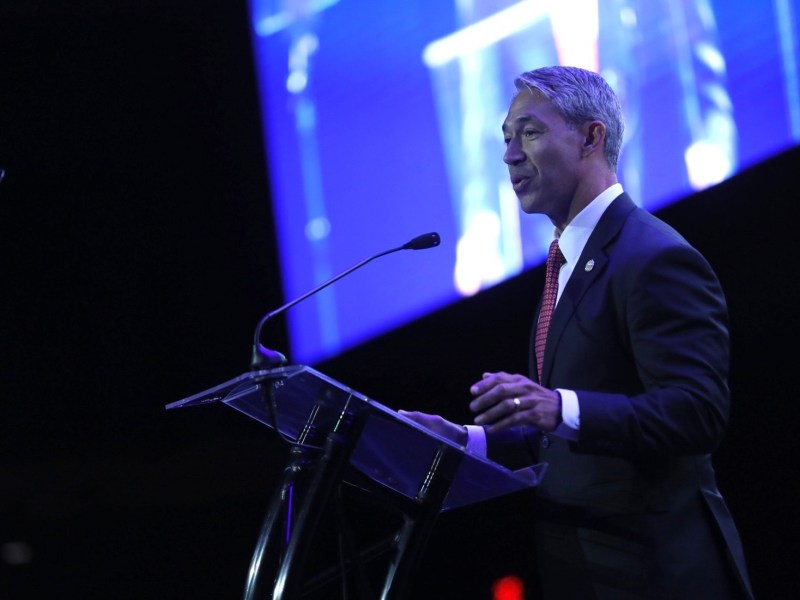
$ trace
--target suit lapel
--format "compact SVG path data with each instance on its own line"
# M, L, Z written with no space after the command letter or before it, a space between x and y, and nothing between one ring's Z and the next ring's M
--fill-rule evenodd
M592 285L607 269L609 247L619 232L625 220L636 206L627 194L623 193L614 200L604 212L590 236L572 272L553 313L548 335L542 370L542 383L547 382L553 365L553 360L564 332L572 320L579 305Z

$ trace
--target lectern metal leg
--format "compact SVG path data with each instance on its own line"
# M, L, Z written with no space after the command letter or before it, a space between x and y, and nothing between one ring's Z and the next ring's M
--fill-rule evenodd
M294 600L301 597L305 574L303 569L310 543L324 508L340 481L364 424L365 414L364 407L346 401L340 408L339 416L333 428L327 434L322 448L314 444L312 432L319 405L314 406L301 433L292 449L282 482L274 494L252 558L245 589L244 600L264 600L268 596L262 596L266 580L275 585L269 598L273 600ZM300 501L300 509L294 512L295 499ZM271 397L266 397L267 406L271 406ZM281 522L285 525L283 532L278 530ZM270 564L264 569L265 560Z
M404 515L404 523L397 535L393 560L390 563L380 600L401 600L406 597L406 588L409 582L443 505L457 469L464 454L459 450L443 444L439 449L428 471L426 478L417 495L417 506L415 510Z
M292 532L292 512L294 501L293 495L303 470L312 459L309 455L319 453L296 446L291 450L289 459L283 473L283 480L273 494L250 564L243 600L264 600L267 596L267 585L272 586L276 578L280 561L288 539Z
M321 515L332 497L352 453L353 445L349 437L334 432L329 434L322 454L318 459L312 481L304 494L301 507L297 514L286 551L275 584L273 600L294 600L300 597L304 581L303 568L313 532L317 526Z

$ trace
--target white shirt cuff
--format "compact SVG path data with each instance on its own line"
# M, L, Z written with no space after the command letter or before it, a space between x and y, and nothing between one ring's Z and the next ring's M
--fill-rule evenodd
M561 408L563 424L572 429L576 430L580 430L580 409L577 395L573 390L561 389L555 389L560 394L562 406Z
M553 432L554 435L572 441L577 441L580 422L580 412L577 394L571 390L556 388L561 398L561 403L562 421Z

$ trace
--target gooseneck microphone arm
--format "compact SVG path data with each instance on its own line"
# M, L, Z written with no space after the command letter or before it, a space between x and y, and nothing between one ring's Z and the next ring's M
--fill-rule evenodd
M411 249L415 250L431 248L440 245L440 237L438 233L432 232L415 237L405 244L379 253L369 257L331 278L299 297L266 314L259 322L255 330L251 369L256 370L276 367L286 364L287 358L281 353L264 347L260 342L263 327L269 320L320 291L335 282L377 258L402 250Z

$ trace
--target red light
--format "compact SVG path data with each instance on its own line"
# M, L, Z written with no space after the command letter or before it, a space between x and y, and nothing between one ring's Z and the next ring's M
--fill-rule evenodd
M492 587L492 600L524 600L524 585L522 579L516 576L505 576L495 581Z

